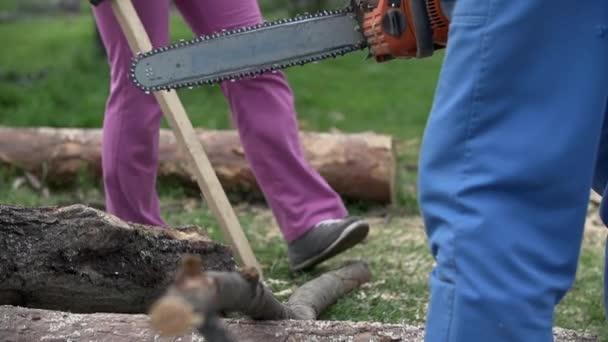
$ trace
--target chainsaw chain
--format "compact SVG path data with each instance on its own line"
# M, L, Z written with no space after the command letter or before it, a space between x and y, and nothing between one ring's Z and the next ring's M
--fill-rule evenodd
M278 63L256 70L227 75L218 76L214 78L205 80L190 82L184 82L167 85L150 87L142 85L135 77L135 70L136 66L142 59L155 54L185 47L193 44L197 44L202 42L225 37L235 34L257 30L287 23L291 23L316 18L332 16L344 15L353 13L353 6L348 6L344 8L335 10L326 10L310 14L297 15L296 17L271 21L258 24L251 26L238 28L231 30L224 30L207 35L201 35L189 40L180 39L178 42L162 47L156 48L148 52L138 53L133 57L130 72L130 77L133 83L140 89L147 93L158 91L185 88L192 88L204 85L211 85L227 81L234 81L250 77L256 77L265 73L274 72L298 65L299 66L331 58L335 58L357 50L363 50L366 46L366 42L344 47L340 49L317 56L302 59L297 61L286 63Z

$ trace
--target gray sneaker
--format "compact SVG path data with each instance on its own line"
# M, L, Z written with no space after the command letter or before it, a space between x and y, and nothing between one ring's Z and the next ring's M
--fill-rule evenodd
M350 217L348 218L322 221L300 238L288 244L288 256L290 269L294 272L307 270L328 259L356 245L367 237L369 230L369 224L357 217Z

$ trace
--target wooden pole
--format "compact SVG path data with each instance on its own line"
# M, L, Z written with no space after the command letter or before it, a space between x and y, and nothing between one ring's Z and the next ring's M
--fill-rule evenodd
M262 270L255 256L223 189L201 144L197 137L185 110L176 92L172 91L159 91L153 93L161 108L181 147L187 151L191 162L194 163L197 182L214 215L219 222L225 237L236 252L237 260L241 265L255 267L261 275ZM123 31L134 54L147 52L153 49L152 45L148 36L131 1L132 0L111 0L112 9Z

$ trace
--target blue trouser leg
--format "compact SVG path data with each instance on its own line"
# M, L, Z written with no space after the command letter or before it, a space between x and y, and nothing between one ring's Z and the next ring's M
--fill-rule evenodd
M454 8L448 46L432 110L425 133L420 158L419 197L431 249L437 263L430 276L431 296L427 320L426 342L475 341L509 342L518 341L552 342L552 326L555 308L574 280L608 89L608 2L603 0L576 1L568 0L545 1L459 0Z
M600 217L605 224L608 223L608 120L605 120L603 125L596 163L596 167L593 180L593 190L602 196L602 201L600 207ZM608 320L608 239L606 245L604 280L604 299L605 303L604 307L606 312L606 317ZM608 117L608 110L604 115Z

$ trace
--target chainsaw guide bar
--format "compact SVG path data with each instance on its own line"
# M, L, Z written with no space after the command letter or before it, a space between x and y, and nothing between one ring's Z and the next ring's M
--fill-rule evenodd
M367 43L360 30L356 11L350 6L340 10L326 11L279 20L198 37L187 41L185 40L144 53L137 54L133 59L130 75L135 85L146 92L193 87L237 80L248 77L255 77L264 73L273 72L294 66L312 63L364 49Z
M294 66L317 62L368 48L369 56L382 63L396 58L422 58L432 56L435 50L446 48L449 20L442 8L443 0L350 0L349 5L341 9L297 16L197 37L188 41L182 40L174 44L138 54L134 57L129 74L135 85L145 92L195 87L248 78Z

